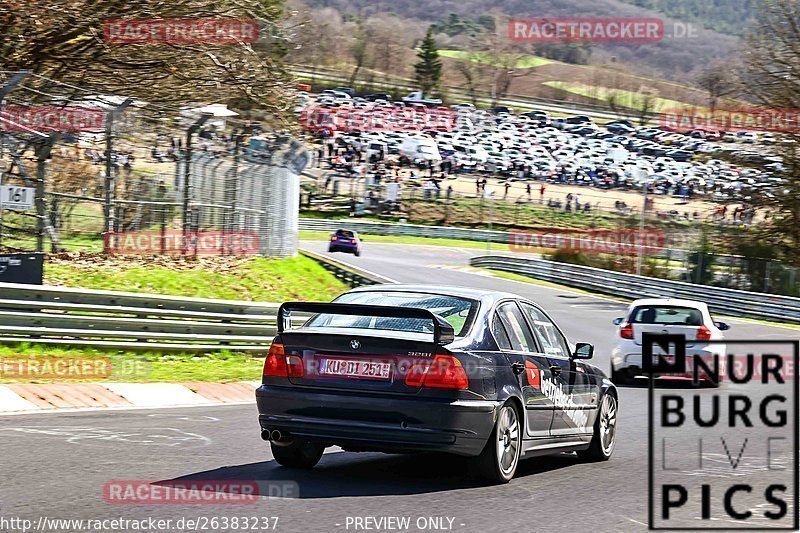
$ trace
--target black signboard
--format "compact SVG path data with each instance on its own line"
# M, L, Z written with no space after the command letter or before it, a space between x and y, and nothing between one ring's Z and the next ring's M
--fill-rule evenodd
M29 253L25 254L0 254L0 282L12 283L35 284L41 285L43 282L43 264L44 254L38 253Z

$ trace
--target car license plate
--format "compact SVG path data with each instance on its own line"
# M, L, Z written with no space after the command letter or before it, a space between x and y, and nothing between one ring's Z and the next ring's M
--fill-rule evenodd
M390 375L390 364L387 362L345 359L323 358L320 363L319 375L332 376L362 378L385 379L389 379Z

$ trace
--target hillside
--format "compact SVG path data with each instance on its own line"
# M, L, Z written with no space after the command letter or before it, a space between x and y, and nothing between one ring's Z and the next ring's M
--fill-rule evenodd
M682 81L714 60L727 57L736 51L753 13L750 0L591 0L539 0L534 3L529 0L428 0L424 2L408 0L307 0L303 2L314 9L331 8L346 16L366 17L381 14L396 14L399 19L408 19L419 24L421 30L431 24L446 20L452 13L463 19L477 21L489 14L503 14L518 17L582 18L587 17L610 18L660 18L664 20L666 34L671 34L674 22L679 19L692 22L695 35L690 38L665 38L662 42L643 44L617 43L596 43L592 45L588 63L598 65L614 63L628 67L642 75ZM719 29L722 33L705 27Z
M621 0L627 3L662 13L670 17L685 21L698 22L708 29L727 34L743 37L746 33L747 26L754 21L756 10L755 2L751 0Z

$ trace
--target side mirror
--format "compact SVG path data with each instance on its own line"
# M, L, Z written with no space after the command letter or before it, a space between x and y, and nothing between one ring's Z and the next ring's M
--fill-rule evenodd
M613 320L613 324L616 325L620 325L624 320L624 318L622 317L618 317Z
M593 357L594 347L591 343L577 343L573 355L573 359L590 359Z
M730 329L730 325L726 323L722 322L715 322L716 327L720 330L723 331L729 330Z

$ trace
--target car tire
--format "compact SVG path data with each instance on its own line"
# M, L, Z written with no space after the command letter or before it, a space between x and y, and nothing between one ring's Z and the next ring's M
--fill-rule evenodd
M607 392L603 395L598 413L595 420L593 435L589 448L576 452L581 459L588 461L607 461L611 456L615 446L618 404L617 397L612 393Z
M522 427L518 410L510 403L506 403L500 410L491 435L480 455L473 459L475 470L479 478L492 484L502 484L507 483L514 477L520 458L522 442Z
M354 253L355 256L358 257L361 255L361 251L357 249Z
M330 253L331 253L335 252L335 249L331 246L329 246L328 251Z
M612 366L611 371L611 380L614 384L619 385L624 385L628 384L629 379L629 375L626 369L615 370Z
M318 463L323 454L325 447L320 444L303 439L296 438L290 443L286 444L270 443L273 456L276 462L282 466L294 468L311 469Z

